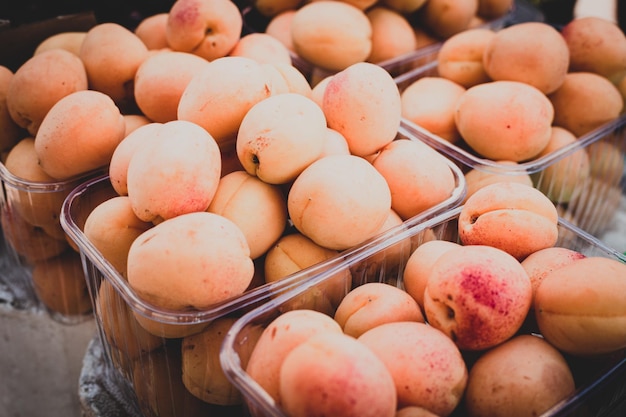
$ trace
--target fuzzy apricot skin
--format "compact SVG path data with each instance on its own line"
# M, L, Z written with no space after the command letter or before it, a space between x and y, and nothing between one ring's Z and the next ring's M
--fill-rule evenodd
M46 115L59 100L74 92L88 89L88 80L85 66L79 57L64 49L57 48L34 55L20 66L15 72L11 78L6 91L6 106L13 121L32 135L36 135Z
M298 230L321 246L337 250L343 250L361 243L378 231L387 218L391 205L391 193L383 176L368 161L353 155L330 155L316 161L307 167L295 180L288 194L288 212L293 223Z
M380 66L370 63L362 62L350 66L330 78L323 89L322 102L321 106L328 123L328 127L335 129L346 138L351 153L357 156L365 157L373 154L389 143L396 137L401 119L401 99L399 90L390 74Z
M625 331L626 313L624 297L626 265L616 259L593 256L581 259L556 269L546 275L536 290L535 299L535 314L540 331L548 341L562 351L575 355L592 355L613 352L626 347L626 336ZM599 278L590 280L591 275Z
M342 333L322 333L311 337L296 347L285 357L280 370L280 389L283 409L292 417L309 416L312 409L317 409L320 415L350 415L366 417L394 417L397 403L395 384L391 375L382 361L366 346L354 338Z
M59 180L64 180L90 172L108 165L115 149L124 137L126 127L124 118L119 108L109 96L96 90L82 90L70 94L56 102L46 115L35 137L35 149L42 168L48 175Z
M458 224L459 236L464 245L489 245L503 250L510 254L520 261L535 251L552 246L556 243L558 236L558 214L555 206L546 196L537 189L524 184L509 182L499 182L484 187L475 192L466 202L459 216Z
M560 87L563 82L568 71L570 53L566 42L557 29L543 22L527 22L509 27L498 31L485 48L483 55L483 65L486 72L492 80L504 80L524 82L535 87L545 94L550 94ZM512 62L523 62L523 65L511 65Z
M545 94L531 85L518 81L493 81L472 86L457 100L455 121L460 134L467 144L480 156L494 160L507 160L518 162L532 159L544 149L548 142L556 112L555 107Z
M571 394L575 388L573 376L568 364L562 354L542 338L532 335L521 335L507 341L487 352L476 362L470 371L465 400L465 408L471 417L485 415L502 417L540 415Z
M517 260L506 252L491 246L483 245L465 245L449 250L440 255L431 270L424 294L424 307L428 323L451 337L460 349L480 351L493 347L513 336L522 325L530 309L532 296L531 282L525 270Z
M395 382L399 406L415 406L422 407L438 415L445 416L450 415L461 401L467 382L468 372L459 348L455 344L446 334L424 323L404 321L381 324L360 335L357 339L371 349L385 363Z

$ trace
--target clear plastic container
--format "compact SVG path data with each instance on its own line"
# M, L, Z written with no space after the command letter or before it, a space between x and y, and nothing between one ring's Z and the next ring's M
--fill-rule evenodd
M4 245L7 253L7 263L12 270L10 286L23 293L33 294L35 303L47 310L53 319L68 324L76 323L93 318L91 302L89 297L80 259L80 255L61 227L60 218L63 202L72 189L96 173L92 173L68 180L47 183L26 181L11 174L4 165L0 163L0 178L2 185L2 195L0 201L0 212Z
M213 414L236 415L242 410L241 406L225 406L203 401L191 395L181 382L181 348L187 337L203 332L213 323L239 316L259 306L283 292L287 291L344 262L345 257L394 232L395 228L405 228L418 224L459 205L465 193L465 183L462 173L454 163L447 161L448 165L455 176L456 188L447 200L407 220L402 224L353 248L340 253L335 257L297 272L280 280L251 288L239 296L201 310L172 311L160 308L141 299L129 285L127 281L91 243L82 232L87 217L98 204L117 195L106 174L84 182L71 191L65 201L62 211L61 224L71 240L77 245L84 267L86 281L94 309L98 331L112 383L119 385L126 394L135 398L137 407L144 416L193 416L208 412ZM153 332L146 330L146 323Z
M375 242L366 249L346 257L345 262L337 264L331 269L289 292L271 300L237 320L226 335L220 357L222 366L230 380L243 393L248 411L252 416L288 417L267 392L248 374L241 364L253 349L256 335L283 312L291 310L310 294L321 291L325 285L343 272L350 271L353 285L346 286L343 296L352 289L369 282L383 282L403 289L403 274L407 258L395 256L399 253L405 253L407 246L414 248L427 240L440 239L459 243L457 232L457 220L462 207L458 207L425 222ZM577 383L576 392L542 415L544 416L600 415L600 411L616 411L620 405L623 416L626 397L626 351L620 351L613 354L584 358L575 358L565 355ZM626 262L626 257L609 247L564 219L559 220L559 239L556 245L579 251L588 256L602 256ZM461 404L452 415L465 416ZM332 317L335 311L316 308Z
M478 155L463 140L454 144L403 117L401 131L408 137L423 141L457 163L464 173L474 169L488 173L515 175L530 175L534 186L542 191L555 203L561 216L569 220L587 232L598 237L611 228L612 223L617 215L624 210L624 201L626 197L626 172L625 168L626 148L626 113L617 118L582 136L576 141L546 155L529 161L521 162L516 165L504 165ZM438 77L437 60L394 78L400 90L404 91L409 85L423 77ZM571 155L585 151L592 166L590 173L582 180L576 179L580 166Z

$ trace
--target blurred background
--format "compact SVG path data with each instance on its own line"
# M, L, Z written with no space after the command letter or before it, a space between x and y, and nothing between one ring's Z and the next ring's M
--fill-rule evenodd
M35 22L45 19L73 13L93 11L98 21L114 21L132 29L144 17L155 13L168 11L174 0L110 0L106 1L98 0L24 0L8 5L8 0L0 9L0 20L14 27L21 24ZM613 15L613 20L619 23L622 28L626 27L626 1L622 0L521 0L532 5L542 11L546 17L546 21L557 25L566 23L574 17L575 13L596 14L604 16ZM235 3L242 5L253 0L235 0Z

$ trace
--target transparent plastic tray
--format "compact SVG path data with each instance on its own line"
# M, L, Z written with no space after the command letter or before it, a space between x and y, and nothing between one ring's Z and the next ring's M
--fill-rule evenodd
M308 280L344 262L344 258L393 233L396 228L405 228L425 221L443 212L459 205L465 194L465 183L462 173L454 163L447 161L456 179L456 188L447 200L407 220L402 224L332 258L327 261L314 265L275 282L261 285L250 289L241 295L201 310L172 311L163 309L149 303L139 297L124 278L90 242L82 232L86 218L98 204L116 195L107 174L85 181L70 192L63 205L61 223L70 238L78 247L83 264L87 284L94 309L99 336L102 341L105 359L111 370L111 380L126 390L128 395L136 395L138 406L146 416L194 416L198 409L237 415L237 408L212 406L193 397L181 387L180 376L171 369L180 369L180 350L183 337L174 337L170 335L198 333L216 320L226 317L237 317ZM137 322L137 318L146 320L173 331L168 333L168 337L148 335ZM181 393L184 405L172 415L167 410L171 403L155 405L163 398L174 397ZM159 389L165 390L158 395L154 392ZM110 326L112 316L115 324Z
M403 117L401 130L406 136L423 141L457 163L464 173L474 169L488 173L514 175L531 175L534 186L547 194L557 207L561 215L594 236L600 236L610 228L616 215L624 210L624 199L626 199L626 173L624 169L626 154L626 113L617 118L578 138L578 140L546 155L529 161L521 162L516 165L504 165L478 155L462 140L454 144ZM424 77L438 77L437 62L434 61L394 78L401 92L414 82ZM577 182L559 181L558 178L574 177L579 168L568 156L580 151L586 152L596 169L586 180ZM559 176L546 175L546 171L557 164Z
M344 295L351 289L369 282L383 282L403 289L404 262L398 262L396 256L388 256L405 250L406 241L410 241L413 248L427 240L440 239L459 243L457 235L457 220L462 207L458 207L425 222L376 242L366 249L347 257L345 261L293 290L269 301L238 319L227 334L223 344L220 359L227 376L243 393L250 416L288 417L276 404L271 397L246 371L241 365L241 354L249 354L256 340L250 336L257 334L279 315L289 310L308 294L317 291L342 272L349 271L352 277L352 286L347 286ZM546 412L542 417L604 415L600 412L624 411L626 396L626 352L622 351L613 354L587 358L575 358L565 355L573 372L577 385L575 393ZM556 245L576 250L590 256L602 256L626 262L626 257L609 247L564 219L559 220L559 239ZM465 416L461 405L451 416ZM323 310L332 317L334 311Z
M34 298L33 302L49 312L53 319L68 324L76 323L93 318L91 304L82 270L79 252L68 239L60 223L62 204L72 189L85 180L100 173L92 173L67 180L55 182L34 182L26 181L13 175L0 162L0 178L2 185L2 194L0 198L0 210L3 238L1 244L6 248L7 266L11 268L11 282L7 284L22 293L29 294Z

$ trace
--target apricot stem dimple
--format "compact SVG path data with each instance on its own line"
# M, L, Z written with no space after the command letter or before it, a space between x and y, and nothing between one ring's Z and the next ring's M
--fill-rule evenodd
M479 214L475 213L470 216L470 224L475 224L479 217Z
M446 305L447 309L447 317L450 319L454 319L455 315L455 312L451 307L447 306Z

